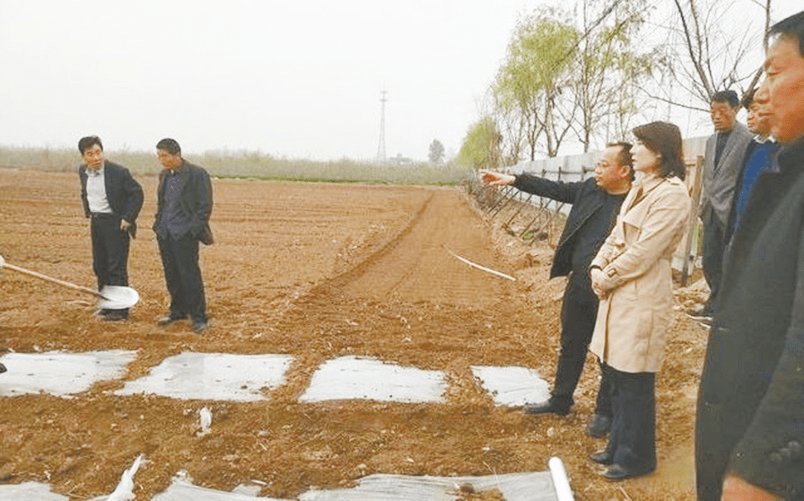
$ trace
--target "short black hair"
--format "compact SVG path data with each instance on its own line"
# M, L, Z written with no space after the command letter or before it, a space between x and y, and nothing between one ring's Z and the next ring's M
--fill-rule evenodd
M606 147L620 147L620 152L618 153L617 160L618 164L622 166L628 166L630 170L630 177L633 182L635 175L633 167L633 157L631 153L632 143L621 141L617 142L608 143Z
M742 106L747 110L749 110L752 103L753 103L755 94L758 89L755 87L747 92L744 96L742 100Z
M686 168L683 158L683 146L682 137L679 128L674 124L667 122L657 121L638 126L633 129L633 133L639 141L650 150L661 155L661 161L659 168L662 178L677 176L680 180L685 180Z
M740 105L740 101L737 94L734 90L725 90L714 93L710 101L710 104L716 102L726 102L733 108L738 108Z
M79 140L78 144L78 148L82 156L89 148L97 144L103 151L103 146L101 140L98 136L92 135L94 136L89 136L83 137Z
M769 31L769 35L778 35L791 38L798 42L800 56L804 57L804 10L773 25Z
M173 155L181 155L181 149L178 142L174 139L170 138L164 138L157 143L156 148L167 152Z

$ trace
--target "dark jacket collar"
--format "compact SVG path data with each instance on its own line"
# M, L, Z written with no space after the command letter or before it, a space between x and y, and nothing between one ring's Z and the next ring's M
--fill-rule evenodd
M792 143L782 145L776 154L776 158L772 165L768 170L772 172L780 173L792 168L800 169L804 168L804 137Z

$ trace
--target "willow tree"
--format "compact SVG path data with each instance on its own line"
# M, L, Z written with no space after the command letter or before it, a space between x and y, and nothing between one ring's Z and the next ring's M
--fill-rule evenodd
M498 155L500 138L494 120L490 117L486 116L471 125L468 130L461 147L457 156L457 161L461 164L477 168L490 168L495 169L499 167Z
M523 135L529 150L529 159L534 160L539 147L542 143L548 156L556 156L561 143L571 129L578 103L564 90L569 88L568 80L571 74L572 55L579 33L568 23L560 18L556 10L542 9L519 21L507 49L505 62L498 72L493 88L495 99L501 113L517 115L524 130Z

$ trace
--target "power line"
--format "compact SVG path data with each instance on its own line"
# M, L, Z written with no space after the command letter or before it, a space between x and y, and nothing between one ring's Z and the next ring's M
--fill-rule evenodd
M377 161L380 163L384 163L386 160L385 137L385 104L387 101L387 91L382 89L380 103L381 101L381 111L380 128L379 141L377 153Z

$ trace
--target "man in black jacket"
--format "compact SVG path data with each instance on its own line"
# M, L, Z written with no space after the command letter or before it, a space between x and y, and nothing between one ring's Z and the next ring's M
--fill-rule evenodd
M179 144L174 139L164 138L157 145L157 156L163 168L159 176L157 210L153 228L156 234L164 270L167 288L171 297L169 313L158 322L162 326L190 317L194 331L199 334L208 330L208 322L203 281L198 263L199 242L209 245L213 243L212 233L208 223L213 205L211 180L207 172L202 168L188 162L182 158Z
M493 186L512 185L522 191L573 205L556 250L551 271L551 278L558 276L569 276L563 299L561 316L562 322L561 349L557 365L554 387L548 402L525 405L525 412L531 414L553 413L559 415L567 415L574 402L573 394L582 372L595 323L599 302L591 287L589 266L614 225L621 204L630 189L633 176L630 143L616 143L608 145L597 164L594 177L582 182L566 183L552 181L527 174L511 175L481 170L481 180ZM597 401L595 413L587 429L593 437L604 437L611 427L610 385L602 379Z
M696 460L698 499L704 501L804 499L804 11L773 25L770 33L775 39L768 49L765 65L766 78L754 97L770 114L771 133L781 145L775 162L760 173L752 189L746 208L733 236L724 269L721 291L717 299L699 392L696 431Z
M101 140L96 136L87 136L79 140L78 147L84 162L79 168L79 176L81 184L81 195L85 216L91 220L90 224L93 258L93 268L97 278L99 291L106 285L128 286L127 264L130 241L136 234L136 220L143 203L143 190L126 168L105 159ZM103 310L99 312L104 320L111 321L125 320L128 316L128 308L115 310Z

